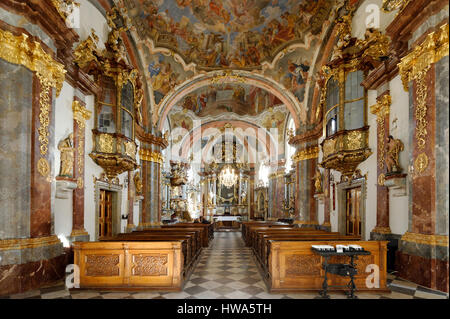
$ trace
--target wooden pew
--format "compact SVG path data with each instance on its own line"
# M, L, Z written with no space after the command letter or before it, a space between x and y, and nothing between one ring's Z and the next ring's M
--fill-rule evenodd
M171 291L181 291L183 278L182 240L172 240L160 242L140 241L112 242L74 242L74 263L79 267L80 283L80 288L117 289L127 290L146 289L153 289Z
M267 279L270 292L283 292L314 291L321 290L323 281L324 271L322 268L323 258L311 250L311 245L341 245L356 244L361 246L366 250L371 252L371 255L363 256L359 256L355 262L358 274L354 277L356 286L359 291L378 292L389 292L387 285L387 241L337 241L333 240L313 241L296 241L270 240L270 249L268 269L269 275ZM367 276L371 274L366 271L368 265L374 265L378 266L379 272L379 287L367 287L366 282ZM328 285L344 285L348 284L349 278L328 274ZM340 256L329 258L329 263L348 263L350 257ZM335 290L341 290L346 288L330 288L330 291Z
M246 245L247 246L251 246L254 238L255 237L255 233L256 231L272 229L272 228L276 228L281 230L284 229L290 229L294 228L294 225L270 225L268 226L248 226L245 237L243 238Z
M269 235L264 238L261 245L261 249L259 253L260 255L260 263L263 269L266 271L268 270L268 260L270 253L270 240L297 241L311 241L334 240L356 241L360 241L360 236L354 236L342 235L338 234L320 234L312 236L291 235L285 234L287 235Z
M211 241L214 237L214 228L212 224L192 223L178 223L169 225L163 225L160 227L164 228L171 229L196 228L197 228L201 230L202 234L201 235L202 246L204 247L208 247L209 245L210 239Z
M241 228L242 236L244 240L244 242L247 242L247 238L248 228L251 226L263 226L267 227L276 226L284 226L293 227L293 225L290 225L286 223L283 223L271 221L249 221L245 222L241 222Z
M105 242L137 242L161 242L174 240L178 240L182 242L182 248L183 270L183 274L188 270L193 263L195 258L195 252L193 252L190 243L191 236L187 235L167 236L168 235L154 236L134 236L131 235L127 236L105 237L99 240Z
M130 233L125 233L119 234L114 237L106 238L102 239L101 241L141 241L169 241L173 239L181 239L186 241L186 249L183 249L183 255L185 260L183 264L187 267L189 267L200 253L200 247L195 242L195 238L194 233L180 233L176 232L172 233L157 233L134 232Z
M327 232L323 230L313 230L302 228L283 229L279 229L275 229L259 230L254 232L254 235L252 239L252 243L251 244L254 251L258 251L260 249L261 243L261 239L262 239L264 235L268 235L272 234L274 235L278 234L283 235L296 235L294 234L308 235L333 234L337 235L340 233L333 233Z
M197 252L202 246L202 229L196 228L184 228L186 227L178 228L162 228L157 227L153 228L150 228L139 231L134 231L130 233L133 234L137 234L141 233L145 234L154 233L154 234L159 233L165 234L176 233L186 233L193 234L194 236L194 250Z

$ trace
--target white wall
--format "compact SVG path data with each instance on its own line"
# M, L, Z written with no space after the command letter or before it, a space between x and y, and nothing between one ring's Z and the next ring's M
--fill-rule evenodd
M107 40L108 36L108 26L105 17L98 11L96 7L91 4L88 0L79 0L76 2L80 3L80 28L73 29L80 35L80 41L84 41L91 33L91 29L95 30L96 34L99 38L99 48L104 48L104 44Z
M370 126L369 131L369 147L373 153L369 158L358 166L362 175L367 174L366 187L366 191L367 193L365 205L366 219L365 228L366 240L370 239L370 232L376 227L377 203L377 182L378 184L377 168L377 117L368 111L368 125ZM368 106L376 104L377 91L369 90L368 93Z
M400 74L390 82L390 94L392 98L392 103L390 113L390 134L396 139L400 139L404 145L404 151L400 153L399 159L400 165L403 169L403 173L408 173L409 156L410 152L409 137L409 94L403 88ZM405 196L395 197L393 192L390 191L389 199L390 221L390 227L393 234L404 234L408 228L408 192Z
M73 133L73 115L72 106L74 90L72 86L66 82L64 82L60 94L56 99L55 104L55 151L53 154L54 157L53 176L58 176L60 171L60 153L57 147L60 141L68 137L69 134ZM72 192L68 192L68 198L66 199L55 198L54 207L54 230L56 235L63 235L67 237L70 236L72 229L72 213L73 211Z

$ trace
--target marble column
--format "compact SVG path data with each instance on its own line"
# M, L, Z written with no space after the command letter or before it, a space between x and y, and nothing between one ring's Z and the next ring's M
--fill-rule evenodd
M136 189L134 181L134 177L131 171L128 171L128 199L127 210L128 212L127 217L127 221L126 232L130 232L136 227L133 223L134 204L136 193Z
M396 268L400 277L413 281L424 286L448 292L448 178L448 153L448 88L449 70L448 47L448 23L447 28L438 32L446 36L447 51L440 51L443 45L433 46L433 37L428 37L424 43L419 45L427 53L432 53L436 60L427 59L428 64L421 64L412 69L401 67L405 87L409 87L410 99L410 143L411 147L409 183L410 190L408 195L410 204L409 225L408 230L401 238L396 258ZM408 57L413 56L422 50L417 49L411 52ZM435 39L444 39L437 33Z
M141 166L143 181L143 189L144 197L139 226L141 228L156 226L160 225L161 217L160 192L160 173L162 161L162 157L159 146L154 144L148 144L142 143L140 149L139 153L141 161Z
M85 180L84 176L85 170L85 123L91 116L91 111L87 110L84 103L76 97L72 105L74 121L73 125L74 157L74 177L77 182L77 187L73 192L73 206L72 231L70 237L70 241L89 241L89 235L84 227L84 184Z
M387 170L385 162L386 148L386 141L389 133L391 97L388 90L386 92L377 98L377 103L371 107L371 112L377 116L377 174L378 178L377 183L377 223L375 228L371 232L371 239L386 240L388 235L392 233L389 224L389 189L384 185L385 175Z
M0 142L2 155L0 157L0 211L0 295L12 294L36 288L45 283L61 279L64 275L64 271L68 256L64 254L62 244L54 234L53 221L53 202L55 187L52 175L54 144L54 91L52 87L43 84L38 76L27 67L7 62L0 54ZM21 41L21 48L26 50L27 42ZM32 56L32 51L26 53Z
M316 200L314 197L315 188L314 183L314 176L317 165L318 151L318 146L313 144L311 145L304 145L297 145L297 151L294 157L294 165L296 173L296 185L295 190L296 194L295 199L295 219L294 223L301 225L304 227L315 227L318 225L317 216L317 205Z
M320 225L320 228L329 231L331 231L330 215L331 209L330 204L331 206L331 193L332 195L330 176L330 169L325 169L324 174L324 180L323 184L324 192L324 219L322 225Z

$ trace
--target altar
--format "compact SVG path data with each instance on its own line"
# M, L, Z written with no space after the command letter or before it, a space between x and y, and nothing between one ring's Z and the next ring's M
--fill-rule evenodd
M226 228L227 229L231 229L240 228L240 223L242 219L242 215L214 215L213 218L215 229L222 229Z

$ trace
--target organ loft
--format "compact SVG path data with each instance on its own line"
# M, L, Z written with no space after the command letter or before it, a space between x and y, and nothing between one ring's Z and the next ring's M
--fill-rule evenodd
M8 299L192 299L392 299L448 299L449 145L449 4L442 0L250 0L244 1L218 0L1 0L0 9L0 297Z

